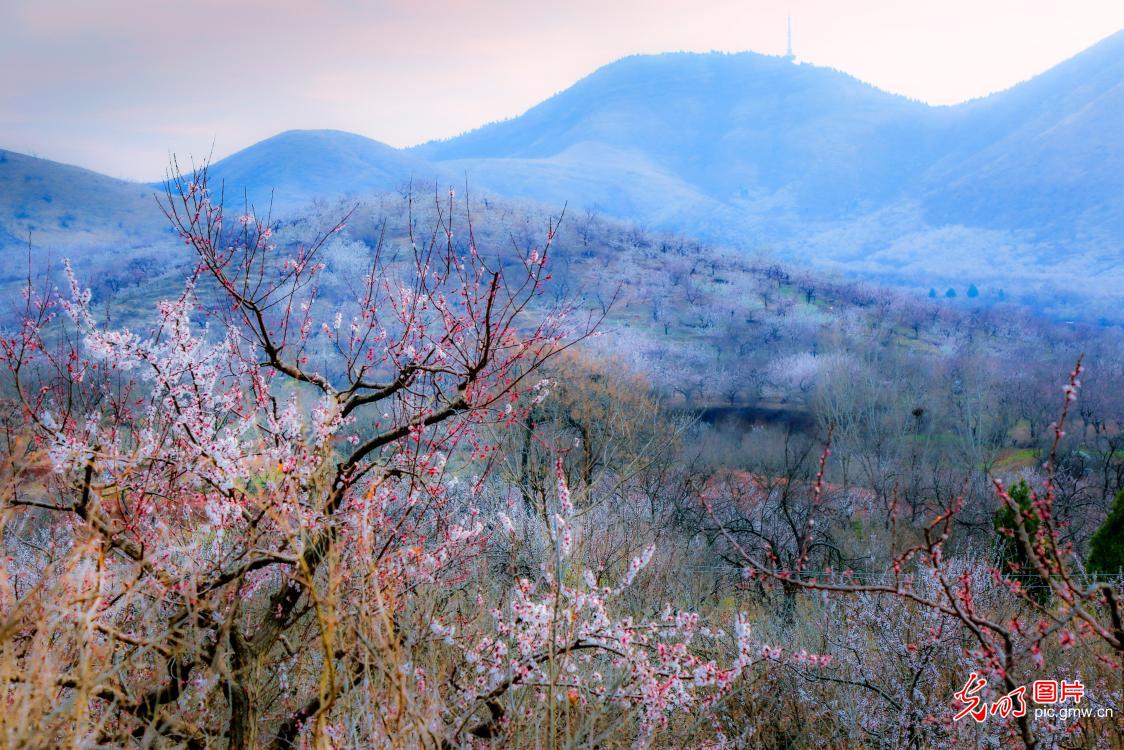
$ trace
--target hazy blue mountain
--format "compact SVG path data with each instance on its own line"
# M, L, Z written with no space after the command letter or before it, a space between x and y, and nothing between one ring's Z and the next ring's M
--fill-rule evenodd
M1079 313L1096 297L1101 314L1119 304L1124 280L1124 37L1122 31L1036 78L991 96L953 107L933 107L878 90L840 72L754 54L675 54L633 57L609 65L516 118L414 149L416 154L463 170L499 192L599 208L611 215L698 234L750 250L765 251L878 280L925 289L931 284L1014 290L1023 300Z
M0 149L0 247L6 255L14 249L27 247L29 235L34 246L48 249L53 246L76 248L122 243L134 243L139 239L149 239L162 233L166 222L157 206L152 188L112 178L88 170Z
M210 180L213 191L224 190L227 203L240 209L245 195L262 210L271 202L284 211L318 198L329 199L397 190L413 181L421 189L432 188L434 178L445 171L409 153L352 133L326 131L288 131L253 145L211 165ZM9 151L0 151L0 248L16 243L26 245L30 230L34 245L47 246L53 244L69 247L102 246L117 241L147 240L167 234L167 221L159 209L155 196L163 193L163 183L155 182L147 185L114 179L91 171Z
M1124 242L1124 32L1119 32L1071 59L1030 80L1001 93L951 108L956 125L946 136L946 156L925 177L923 196L928 220L936 224L957 223L987 227L1033 231L1044 240L1113 242L1118 250Z
M472 190L598 212L860 276L917 288L977 285L984 298L999 291L1033 302L1049 298L1054 307L1078 313L1119 309L1124 293L1124 42L1123 31L1029 81L991 96L952 107L933 107L882 91L838 71L756 54L672 54L630 57L606 66L516 118L405 151L340 131L287 131L213 164L212 185L224 184L228 202L239 203L244 190L261 213L270 199L283 212L318 198L360 197L413 184L418 191L468 180ZM79 244L159 231L148 188L9 152L0 167L0 246L12 245L32 229L40 239Z
M434 178L445 172L414 155L362 136L336 130L294 130L284 132L253 145L215 163L211 166L211 182L213 186L224 184L228 201L241 201L245 191L260 210L272 199L275 206L285 209L319 198L335 198L398 190L411 182L432 188Z
M1039 241L1120 240L1124 231L1124 35L1123 31L1041 75L1007 91L954 107L932 107L878 90L841 72L755 54L675 54L631 57L605 67L515 119L489 125L453 139L425 144L414 151L432 160L449 161L509 191L554 198L561 190L548 180L562 163L569 169L561 179L572 201L582 202L583 181L599 194L611 183L615 198L597 201L607 211L665 225L666 213L635 212L652 186L627 175L658 174L657 184L679 181L674 193L698 193L760 219L783 217L773 232L783 238L785 224L797 219L840 222L905 201L919 203L926 223L936 226L951 224L1031 232ZM671 215L687 229L708 229L706 218ZM576 155L580 149L597 156L584 162ZM606 150L614 154L605 170Z
M17 291L27 282L29 239L32 270L41 285L40 273L52 271L51 283L66 288L60 272L62 259L69 259L81 279L107 305L99 311L116 316L123 311L150 310L154 298L177 294L191 260L189 251L175 237L157 203L155 187L111 178L91 171L9 151L0 151L0 252L5 261L0 267L0 326L10 324L24 303Z
M728 204L783 195L785 204L801 216L833 219L894 198L939 156L936 125L945 119L923 104L886 93L841 72L752 53L703 55L680 53L626 58L605 67L515 119L496 123L447 141L427 143L414 152L437 161L456 160L457 167L490 174L504 169L542 171L545 165L558 161L574 163L577 148L594 153L590 166L603 162L608 149L616 163L635 162L634 172L656 172L686 183L687 189ZM628 206L635 194L651 192L652 186L638 180L614 183L620 203ZM603 207L618 214L616 206L602 202Z

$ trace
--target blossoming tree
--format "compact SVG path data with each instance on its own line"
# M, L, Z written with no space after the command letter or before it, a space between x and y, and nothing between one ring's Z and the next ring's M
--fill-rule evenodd
M1033 748L1057 743L1067 733L1081 729L1077 724L1060 728L1036 723L1027 708L1027 685L1044 674L1048 652L1064 652L1081 646L1118 679L1124 654L1124 614L1118 582L1086 578L1075 558L1072 544L1064 540L1065 519L1059 516L1056 505L1057 454L1073 404L1077 401L1083 369L1080 358L1063 386L1063 400L1058 419L1051 426L1053 440L1044 468L1042 486L1028 489L1028 497L1020 500L999 481L994 481L995 496L1011 521L1001 529L1021 554L996 565L971 566L947 552L963 502L952 503L920 530L921 539L896 549L886 574L866 581L854 577L852 571L824 571L813 577L804 575L805 556L786 566L745 546L726 530L726 537L738 551L748 576L766 583L867 600L884 598L940 623L905 644L909 655L923 654L932 662L950 627L964 645L963 655L975 668L961 694L988 708L977 717L995 716L993 741ZM1090 692L1119 697L1120 684L1106 681ZM818 496L830 450L825 448L816 484ZM948 728L966 734L976 728L969 723ZM890 522L896 530L899 509L891 507ZM1110 736L1115 728L1107 721L1099 730ZM811 533L804 531L802 549L811 542ZM928 717L929 723L940 719L935 713Z
M353 294L344 302L319 298L325 248L342 223L308 245L285 246L267 219L228 216L204 169L170 178L162 206L180 238L199 260L181 294L158 305L151 330L130 330L100 322L90 295L67 267L69 291L28 283L21 327L0 342L11 380L4 481L11 497L3 517L9 560L0 577L0 669L10 710L0 723L6 746L87 745L274 747L454 747L501 735L510 725L517 691L546 702L552 727L559 709L601 700L636 709L632 726L641 740L702 692L715 701L750 662L746 627L738 626L733 665L722 669L689 649L698 624L689 614L669 612L651 624L618 619L610 604L616 589L565 580L571 506L562 475L551 530L557 551L537 582L523 579L492 608L490 628L459 632L446 597L468 578L494 524L472 508L476 474L494 459L487 435L514 423L548 388L535 372L545 360L592 332L593 323L541 298L554 223L541 248L490 258L477 247L469 221L465 238L457 236L455 196L433 201L434 230L399 247L379 240L362 277L345 279ZM626 585L645 562L638 559L626 574Z

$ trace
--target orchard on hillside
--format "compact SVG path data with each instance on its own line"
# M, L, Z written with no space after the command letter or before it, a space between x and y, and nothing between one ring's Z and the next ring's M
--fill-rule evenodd
M670 715L720 697L754 661L744 623L732 635L699 627L698 617L668 609L649 624L618 616L613 603L652 555L637 556L614 585L591 582L570 559L573 509L560 457L546 516L551 551L543 565L498 593L468 588L491 538L514 528L506 515L481 514L485 474L496 459L493 437L518 424L547 398L553 385L539 373L549 359L591 333L596 321L578 319L566 305L537 306L547 279L553 223L540 247L501 261L478 249L470 222L460 238L455 195L435 202L437 225L404 248L376 244L362 276L348 279L353 296L333 309L318 299L323 247L342 223L308 246L277 247L271 224L248 211L231 218L208 186L206 168L170 179L163 206L178 235L197 253L198 266L178 297L160 303L149 331L116 328L98 319L97 303L68 269L68 294L27 286L23 324L2 346L11 381L4 522L11 553L0 580L0 664L7 706L0 724L5 746L455 747L541 725L547 741L616 732L641 740L666 729ZM724 668L711 658L725 644L731 655Z
M3 543L7 562L0 576L0 736L5 747L256 748L746 748L1121 747L1122 580L1111 572L1124 471L1121 369L1111 336L1097 339L1095 376L1073 370L1057 408L1056 366L1080 334L1011 314L912 301L861 285L837 283L586 215L569 237L554 218L535 223L494 201L481 211L450 191L418 203L409 191L357 207L343 223L322 213L286 222L226 210L203 170L170 178L162 207L194 261L185 283L144 322L122 325L104 283L94 295L67 266L64 290L29 272L19 325L3 335ZM1064 722L1006 714L964 721L955 698L974 674L990 706L1038 678L1081 679L1090 713Z

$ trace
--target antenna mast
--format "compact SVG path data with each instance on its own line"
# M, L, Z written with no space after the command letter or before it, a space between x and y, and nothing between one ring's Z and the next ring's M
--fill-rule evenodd
M787 52L785 56L785 59L790 62L794 62L794 56L792 42L792 28L791 15L789 14L787 18Z

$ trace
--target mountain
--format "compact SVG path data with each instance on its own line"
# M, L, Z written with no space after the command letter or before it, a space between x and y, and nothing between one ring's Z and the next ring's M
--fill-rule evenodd
M951 107L933 107L879 90L839 71L756 54L672 54L630 57L607 66L516 118L413 149L417 155L473 173L509 192L554 200L563 191L574 201L591 203L584 194L612 194L596 203L605 211L675 229L714 231L713 222L699 212L727 206L739 217L721 239L733 242L755 220L767 227L771 242L817 229L816 222L840 223L893 207L909 212L918 207L926 224L936 227L954 225L1015 231L1045 242L1087 240L1120 244L1124 224L1124 30L1035 78L992 96ZM661 203L676 203L683 194L694 198L683 210L670 212ZM649 199L653 188L672 191L672 202Z
M167 222L156 205L153 188L112 178L84 169L0 149L0 251L8 254L21 248L25 251L30 239L33 246L44 248L59 247L78 248L135 242L161 235Z
M934 107L878 89L839 71L753 53L632 56L606 66L516 118L403 151L355 134L336 131L287 131L212 164L212 186L223 185L229 205L247 195L256 208L292 212L313 199L360 198L371 193L467 182L474 192L535 201L683 233L739 249L918 290L977 287L985 299L1010 298L1043 307L1058 315L1123 319L1124 284L1124 31L1038 76L1000 93L958 105ZM144 187L8 152L8 165L0 164L0 245L19 243L30 228L41 241L74 242L120 240L150 233L159 222Z
M0 151L0 248L27 244L29 231L34 245L74 248L105 246L117 242L147 241L167 235L167 223L154 197L163 192L163 183L142 184L118 180L91 171L9 151ZM314 199L331 199L397 190L412 182L423 187L446 172L413 155L361 136L339 131L288 131L253 145L210 165L210 183L213 190L224 190L226 203L239 209L244 195L259 208L272 204L282 210L297 208Z
M454 139L416 147L415 154L472 171L519 168L545 172L550 165L571 162L631 164L637 174L652 173L676 180L711 200L734 205L763 201L811 218L834 218L897 197L904 185L939 156L932 113L926 105L889 94L837 71L752 53L703 55L681 53L627 58L607 66L513 120L492 124ZM652 188L639 180L614 183L621 203ZM618 214L612 201L603 207Z
M1042 74L1006 91L952 108L954 127L945 137L947 156L925 175L922 193L928 219L935 224L958 223L985 227L1033 231L1042 238L1061 242L1104 241L1120 247L1124 229L1124 30Z
M933 107L879 90L838 71L755 54L673 54L630 57L603 68L518 117L413 149L415 154L466 173L500 192L585 206L660 228L688 232L752 251L764 251L880 281L914 287L987 285L993 294L1014 292L1030 303L1054 305L1062 315L1087 314L1089 298L1120 297L1124 225L1124 32L1120 32L1039 76L994 95L955 106ZM1102 313L1118 303L1103 299L1094 307Z
M317 198L329 199L398 190L407 184L424 185L445 174L443 170L410 153L362 136L336 130L293 130L284 132L255 144L215 163L210 167L211 185L224 185L228 200L240 201L245 193L259 209L272 201L274 207L292 208Z

